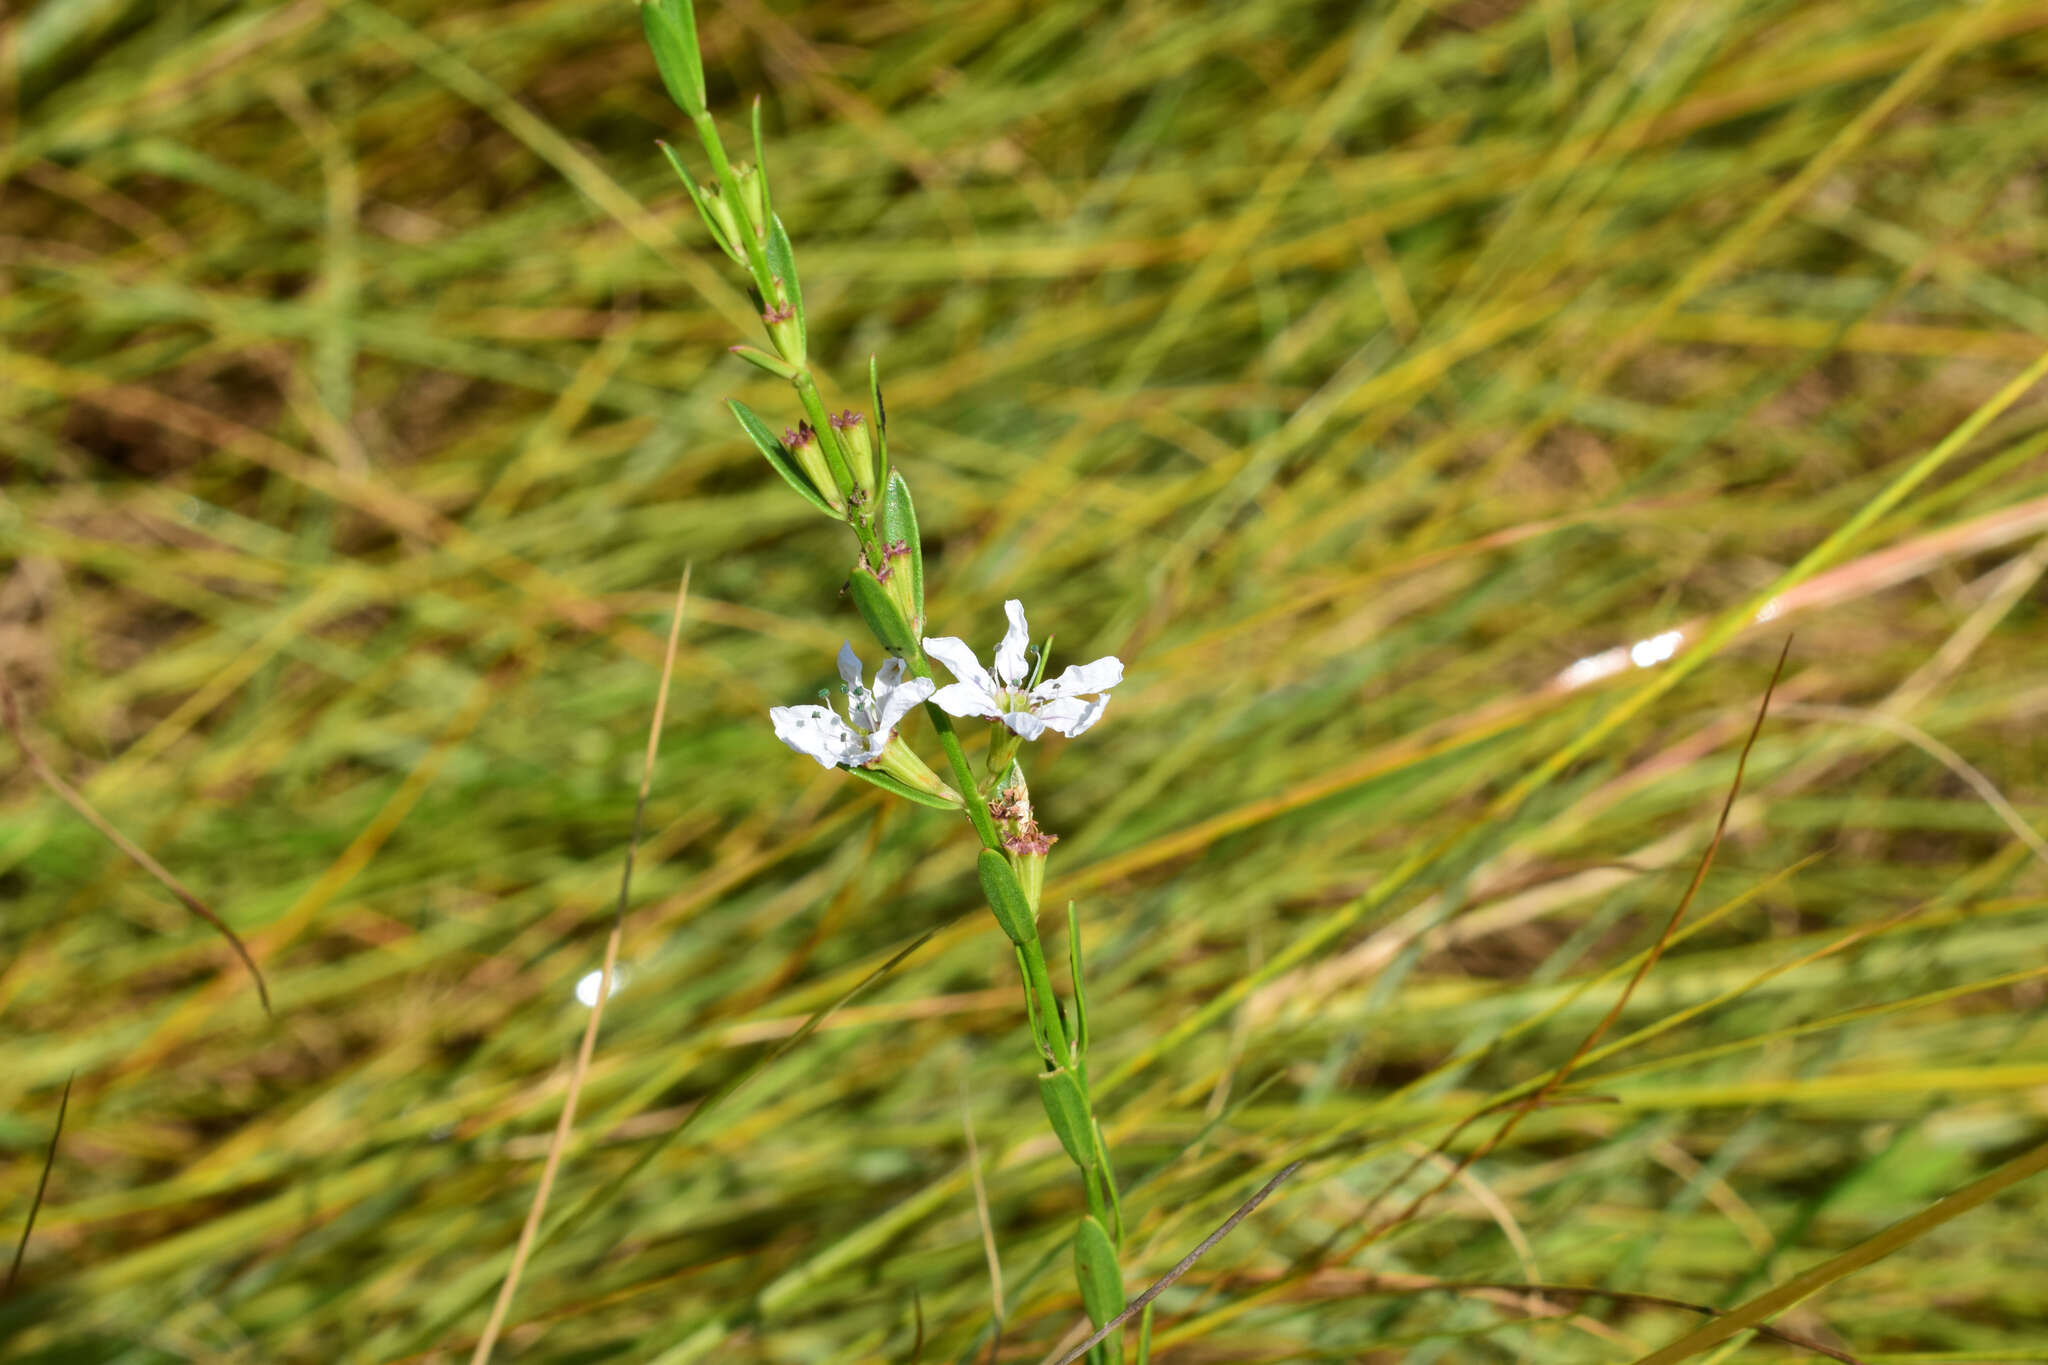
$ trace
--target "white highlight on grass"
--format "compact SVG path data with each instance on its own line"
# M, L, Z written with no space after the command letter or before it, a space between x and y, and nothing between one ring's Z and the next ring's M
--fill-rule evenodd
M1636 642L1629 649L1629 657L1637 668L1647 668L1670 659L1675 655L1684 637L1682 631L1668 630L1648 639Z
M1621 671L1626 667L1630 651L1623 647L1617 647L1578 660L1560 673L1558 683L1567 689L1575 689L1603 679Z
M575 997L585 1008L594 1008L597 1003L604 973L600 970L592 970L577 981L575 988ZM626 974L622 968L615 968L608 998L615 996L624 984Z
M1625 647L1619 646L1579 659L1559 673L1553 685L1566 690L1575 690L1618 674L1632 664L1638 668L1648 668L1673 658L1685 641L1685 631L1673 628Z

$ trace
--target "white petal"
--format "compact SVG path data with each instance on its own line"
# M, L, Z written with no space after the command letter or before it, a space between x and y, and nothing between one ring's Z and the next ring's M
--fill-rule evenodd
M579 979L574 989L576 999L587 1008L595 1007L603 981L603 970L593 970ZM613 971L610 991L605 993L607 999L617 994L624 987L628 973L624 964L618 964Z
M1106 692L1123 680L1124 666L1116 656L1105 656L1087 664L1070 666L1059 675L1040 684L1030 694L1034 702Z
M987 691L967 683L956 683L938 690L928 700L950 715L961 718L976 717L994 718L1000 713L995 698Z
M996 649L994 660L995 673L1005 686L1015 688L1028 681L1029 673L1027 651L1030 640L1029 631L1021 601L1012 599L1005 602L1005 610L1009 624L1003 639Z
M863 665L849 642L843 642L837 657L838 672L844 683L851 687L859 687L862 683Z
M881 699L879 720L874 733L884 739L913 708L930 697L936 689L934 683L927 679L912 679L906 683L892 689Z
M1091 701L1078 698L1066 698L1049 701L1036 709L1048 728L1069 737L1077 736L1097 723L1106 707L1108 696L1101 696Z
M883 712L888 709L890 695L903 685L907 666L904 660L892 657L885 662L878 671L872 695ZM936 684L928 684L927 690Z
M926 654L946 667L960 682L987 694L993 694L996 689L995 681L979 663L971 649L958 637L926 638L923 642Z
M1026 711L1014 711L1001 714L1000 718L1007 727L1024 739L1035 740L1042 734L1046 727L1046 722L1038 716Z
M776 736L792 749L815 759L824 767L832 768L866 753L866 740L854 731L834 712L823 706L807 705L798 707L772 707L770 713Z

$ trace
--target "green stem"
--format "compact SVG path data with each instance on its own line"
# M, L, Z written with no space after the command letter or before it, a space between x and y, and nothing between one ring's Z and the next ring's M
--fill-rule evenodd
M985 849L1000 849L1001 842L988 810L986 799L975 782L970 765L953 724L952 717L928 701L925 708L954 773L955 783L962 795L970 821ZM913 676L929 680L933 677L930 665L920 646L907 660Z
M1014 947L1026 995L1027 1018L1041 1056L1052 1066L1066 1068L1077 1080L1087 1105L1092 1146L1092 1162L1076 1163L1081 1173L1089 1212L1111 1233L1112 1243L1122 1246L1122 1220L1115 1177L1087 1083L1085 1065L1078 1039L1078 1024L1071 1033L1063 1020L1040 938L1034 937Z
M1102 1180L1109 1216L1104 1225L1109 1230L1113 1244L1120 1250L1123 1242L1124 1230L1120 1202L1120 1195L1106 1140L1102 1134L1099 1120L1094 1113L1092 1095L1084 1075L1081 1079L1083 1093L1087 1096L1091 1122L1094 1132L1097 1168Z
M801 368L792 382L800 401L811 423L841 496L853 507L855 484L836 430L832 427L814 378L809 369ZM874 514L871 507L864 516L850 516L849 520L860 533L864 524ZM863 547L867 549L872 538L871 534L863 534Z
M1037 1041L1051 1058L1054 1065L1071 1067L1074 1060L1072 1042L1067 1035L1040 940L1035 937L1017 947L1026 989L1036 1001L1041 1024Z

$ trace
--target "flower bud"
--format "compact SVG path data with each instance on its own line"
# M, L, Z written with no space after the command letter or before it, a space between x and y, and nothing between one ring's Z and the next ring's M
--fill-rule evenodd
M848 409L829 417L830 424L837 434L851 473L857 486L872 498L876 490L874 451L863 414Z
M743 239L741 235L742 227L732 205L722 196L719 186L715 184L699 185L700 205L735 254L740 252Z
M887 574L882 579L883 585L915 632L921 632L924 625L916 600L916 584L911 571L909 546L903 541L890 541L883 544L883 553Z
M801 365L805 358L805 338L794 306L787 302L771 301L761 314L772 342L780 354L790 363L793 375L796 365Z
M734 168L735 178L739 188L741 203L740 207L756 237L764 236L769 214L764 179L752 165L743 162Z
M1013 761L1008 765L989 802L989 813L1019 884L1033 913L1037 913L1043 886L1046 855L1059 836L1043 833L1034 819L1028 788L1020 766Z
M837 489L813 430L807 422L800 421L795 429L785 428L782 443L807 478L829 502L839 504Z

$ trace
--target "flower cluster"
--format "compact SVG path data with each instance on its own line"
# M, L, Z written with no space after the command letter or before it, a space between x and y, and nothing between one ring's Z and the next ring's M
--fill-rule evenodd
M776 735L790 748L815 759L824 767L867 767L882 759L897 725L912 708L931 697L935 686L929 679L906 678L907 667L902 659L890 659L879 668L872 691L863 682L864 667L849 643L843 643L836 662L847 698L847 717L843 719L833 708L821 704L771 708L770 715Z
M926 654L944 665L958 681L934 693L933 703L955 717L979 717L998 721L1024 740L1036 739L1047 729L1073 738L1096 724L1106 707L1108 691L1123 680L1123 664L1114 655L1070 667L1051 681L1035 682L1027 650L1030 638L1022 602L1012 599L1004 603L1009 626L994 655L994 674L983 668L973 651L958 637L927 638L923 642Z
M1037 739L1048 729L1069 737L1083 733L1100 719L1108 701L1108 691L1122 681L1123 665L1114 655L1071 667L1047 682L1033 677L1027 620L1020 600L1005 602L1009 627L995 651L993 672L983 667L972 650L958 637L924 638L925 654L945 666L957 681L940 689L927 678L908 677L904 659L890 659L879 668L872 691L863 684L863 665L849 644L842 644L837 664L847 698L846 718L824 705L770 708L775 734L789 747L829 767L861 768L876 764L890 746L897 724L919 703L929 701L953 717L996 720L1021 739Z

